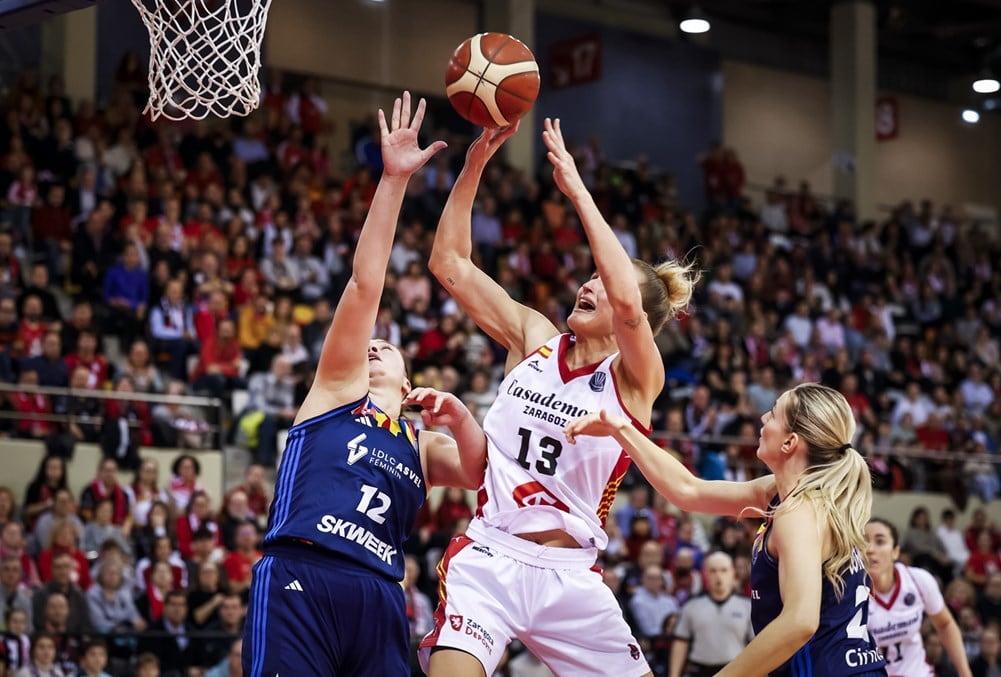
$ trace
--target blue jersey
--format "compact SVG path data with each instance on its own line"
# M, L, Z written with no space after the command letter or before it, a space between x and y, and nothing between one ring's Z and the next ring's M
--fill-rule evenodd
M392 419L376 407L368 396L291 427L279 471L264 546L286 539L303 540L352 560L378 573L401 581L405 573L402 546L426 497L426 490L414 428L406 419Z
M843 573L845 586L842 598L838 599L835 588L827 578L823 578L819 625L813 637L786 663L770 673L772 677L844 677L863 674L885 674L885 661L869 635L867 628L870 581L860 554L856 550ZM783 608L779 585L778 561L767 552L767 539L771 522L770 518L758 531L752 549L751 583L752 587L752 625L756 634L777 617Z

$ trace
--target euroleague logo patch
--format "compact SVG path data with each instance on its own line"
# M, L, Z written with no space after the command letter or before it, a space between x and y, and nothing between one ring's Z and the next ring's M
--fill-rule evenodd
M906 606L911 606L915 604L916 598L914 593L908 592L905 596L903 601Z
M449 621L451 626L453 630L457 631L461 630L463 623L463 616L454 614L449 616Z
M604 391L606 380L606 374L603 372L595 372L591 377L588 383L589 386L592 391L597 393Z
M629 645L630 655L633 660L639 660L641 656L640 648L636 645L631 643Z

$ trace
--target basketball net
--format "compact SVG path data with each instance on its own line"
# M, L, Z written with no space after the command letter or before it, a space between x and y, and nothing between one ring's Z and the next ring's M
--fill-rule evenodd
M161 116L172 120L203 119L208 116L247 115L259 107L261 96L259 76L261 47L271 0L132 0L149 32L150 39L149 100L144 111L154 120Z

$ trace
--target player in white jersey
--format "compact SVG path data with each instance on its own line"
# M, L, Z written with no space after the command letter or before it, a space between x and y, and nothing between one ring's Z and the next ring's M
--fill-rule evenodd
M488 438L487 465L476 514L466 534L454 538L439 565L440 587L435 629L425 638L419 656L431 676L493 674L508 642L517 637L556 674L632 676L651 672L611 592L593 569L599 549L607 544L602 524L629 460L614 442L594 439L571 445L562 433L563 426L582 413L607 408L628 417L644 432L649 426L653 401L664 385L664 366L653 337L690 299L697 276L690 266L668 261L657 266L630 259L588 193L564 142L558 121L546 120L543 136L558 187L574 204L587 236L598 272L580 288L567 324L573 334L563 335L545 315L518 303L472 262L471 213L486 163L518 127L485 131L471 146L438 224L429 268L483 330L507 349L506 376L483 425Z
M880 518L872 518L866 526L865 533L867 544L868 570L873 583L869 606L868 629L887 662L887 672L890 677L934 677L935 672L927 662L921 634L922 621L925 614L930 618L944 646L960 677L968 677L972 675L959 628L945 604L936 579L926 570L901 564L897 560L900 553L897 528L889 522Z

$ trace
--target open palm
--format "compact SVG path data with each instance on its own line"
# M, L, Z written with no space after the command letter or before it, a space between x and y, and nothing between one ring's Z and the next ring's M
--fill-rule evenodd
M438 140L423 150L419 147L418 136L426 108L426 101L422 98L419 102L416 111L411 118L411 98L409 92L404 92L402 97L395 100L391 119L389 125L381 108L378 113L381 136L381 147L385 174L389 176L408 177L417 171L435 154L446 147L445 141Z

